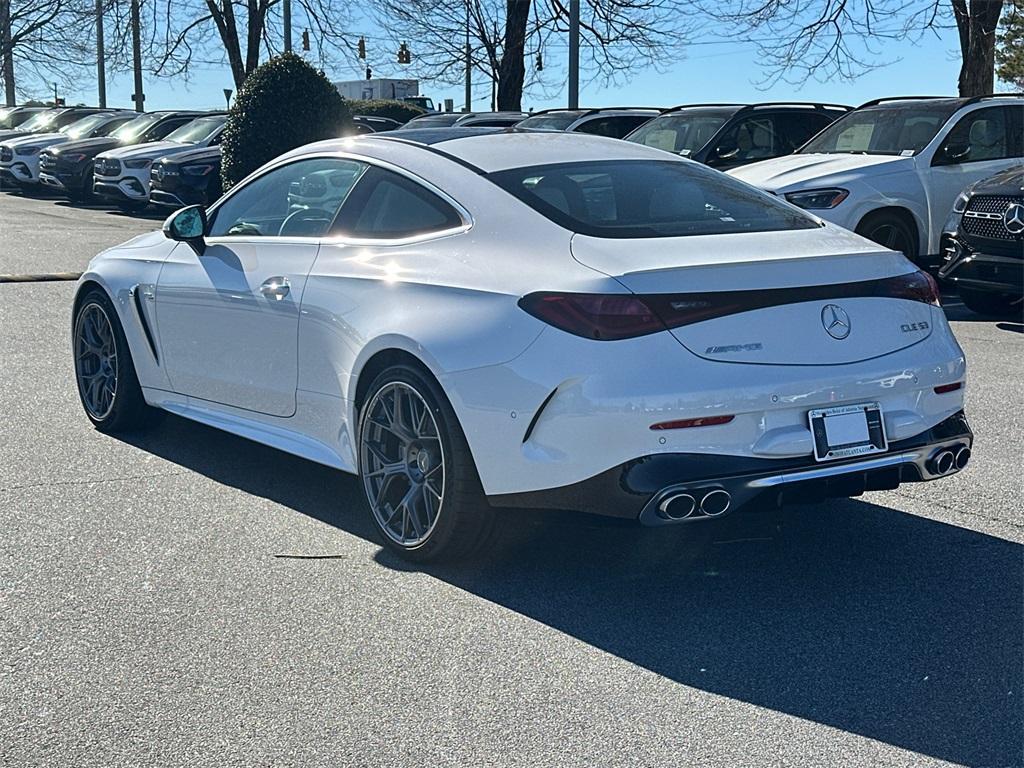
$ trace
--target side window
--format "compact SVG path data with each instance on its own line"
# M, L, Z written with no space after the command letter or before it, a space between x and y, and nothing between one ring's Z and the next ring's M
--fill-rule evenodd
M578 132L614 138L621 138L652 118L648 115L639 116L627 115L615 115L586 121L575 129Z
M774 116L778 136L781 145L779 149L784 154L791 153L832 122L832 118L824 114L805 112L779 114Z
M936 157L936 161L942 164L966 163L1009 158L1019 155L1019 147L1015 153L1011 136L1011 119L1010 109L1006 107L990 107L976 110L960 119L943 142Z
M462 225L462 219L452 206L420 185L396 173L375 167L368 170L346 203L333 230L356 237L379 239L396 239L452 229Z
M340 207L366 168L363 163L331 158L313 158L298 161L276 168L251 181L229 197L214 212L208 233L209 237L321 237L327 233Z
M712 166L751 162L775 157L785 153L780 147L780 142L776 134L775 117L770 115L757 115L742 119L724 133L708 158L708 164Z

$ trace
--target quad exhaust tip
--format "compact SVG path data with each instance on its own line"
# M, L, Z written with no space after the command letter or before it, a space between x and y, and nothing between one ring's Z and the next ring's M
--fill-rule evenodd
M701 495L699 503L692 493L675 493L667 495L658 505L658 513L662 518L675 521L687 519L698 519L704 517L717 517L723 515L729 508L731 504L731 494L722 489L713 489Z
M722 515L728 510L731 503L731 496L727 491L720 489L709 491L702 499L700 505L700 509L702 513L710 517L716 517Z
M927 466L932 475L944 475L964 469L969 463L971 456L971 449L965 445L938 450L930 459Z
M659 503L658 509L662 517L672 520L679 520L686 519L697 510L697 503L694 497L687 493L671 494Z
M964 446L957 451L955 455L955 465L958 470L962 470L967 466L971 456L971 451L968 447Z

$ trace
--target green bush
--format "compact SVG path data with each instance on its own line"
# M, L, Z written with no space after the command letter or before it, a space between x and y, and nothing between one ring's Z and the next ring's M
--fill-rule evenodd
M346 102L324 75L295 54L288 53L275 57L261 65L248 76L230 109L222 141L222 182L225 191L263 164L292 149L316 141L338 137L350 121L350 112Z
M351 100L347 102L353 115L379 116L392 119L404 124L415 117L425 114L425 110L413 104L396 100L382 99L374 99L372 100Z

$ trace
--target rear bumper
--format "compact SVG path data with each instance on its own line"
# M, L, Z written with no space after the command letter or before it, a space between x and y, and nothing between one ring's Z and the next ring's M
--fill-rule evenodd
M975 289L1021 296L1024 283L1024 257L1016 258L1009 256L993 254L970 250L957 238L948 233L943 235L942 246L944 262L939 272L940 278L955 284Z
M894 489L902 483L930 481L959 472L966 464L974 437L962 410L917 436L891 444L886 453L837 462L819 463L810 458L788 459L768 459L706 454L658 454L629 461L581 482L562 487L522 493L488 496L491 506L569 510L637 520L646 525L661 525L714 519L747 505L779 506L792 503L858 495L866 491ZM937 458L948 450L955 458L949 469L937 465ZM705 511L701 502L708 499Z

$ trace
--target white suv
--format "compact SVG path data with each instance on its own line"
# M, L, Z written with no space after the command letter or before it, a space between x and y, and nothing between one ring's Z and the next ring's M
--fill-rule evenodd
M885 99L870 102L834 121L794 154L736 168L729 174L783 197L794 204L902 253L923 266L935 266L939 260L939 242L943 227L959 194L968 186L1003 169L1020 164L1024 151L1024 100L1018 95L969 98L932 97Z
M182 126L168 135L164 140L109 150L96 156L93 175L93 189L94 193L115 203L125 210L136 210L144 208L149 204L151 164L158 159L198 148L218 144L226 119L225 115L217 114L198 118Z

